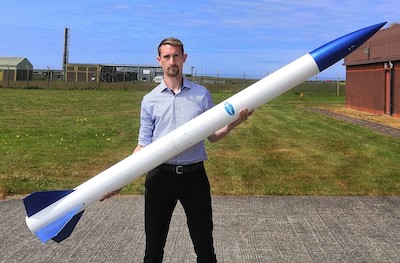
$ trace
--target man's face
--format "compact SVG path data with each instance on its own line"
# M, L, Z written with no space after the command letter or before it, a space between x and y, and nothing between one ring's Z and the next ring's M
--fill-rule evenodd
M172 77L176 77L182 75L183 63L185 63L187 55L186 54L182 54L181 48L176 46L172 46L167 44L168 45L162 45L160 48L160 54L157 58L157 59L159 63L162 67L165 75Z

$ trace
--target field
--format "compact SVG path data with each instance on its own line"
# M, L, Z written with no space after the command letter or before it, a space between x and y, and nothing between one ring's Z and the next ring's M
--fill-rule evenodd
M213 194L222 195L400 195L400 178L398 170L400 157L399 139L384 136L364 128L317 114L308 110L309 107L322 107L338 110L344 109L344 96L336 96L336 84L307 82L258 109L248 121L237 128L226 139L214 144L206 142L209 159L206 163ZM130 154L136 145L139 125L139 111L141 99L155 83L145 86L139 83L127 86L101 87L48 88L44 81L29 88L0 88L0 196L20 195L40 190L73 188ZM232 82L224 85L208 85L216 103L228 97L250 83ZM144 177L123 188L122 194L142 194Z

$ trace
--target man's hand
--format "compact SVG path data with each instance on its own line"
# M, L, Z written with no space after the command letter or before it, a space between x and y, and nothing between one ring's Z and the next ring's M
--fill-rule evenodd
M117 194L121 191L122 188L119 189L111 192L110 192L103 196L100 200L100 201L104 201L104 200L108 199Z
M110 192L103 196L100 200L100 201L104 201L104 200L108 199L117 194L121 191L122 188L119 189L111 192ZM144 146L138 145L134 150L132 154L133 154L139 151L144 148Z
M239 113L239 118L233 123L237 124L234 126L236 126L243 122L247 120L249 116L250 116L254 113L254 109L250 111L246 108L243 108Z
M250 116L254 113L254 109L250 111L246 108L244 108L240 110L238 119L224 127L217 131L213 134L208 137L208 140L212 142L216 142L221 139L228 135L232 129L233 129L241 123L247 120L249 116Z

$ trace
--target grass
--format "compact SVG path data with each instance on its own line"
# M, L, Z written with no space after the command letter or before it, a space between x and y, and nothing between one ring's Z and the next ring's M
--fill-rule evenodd
M123 90L114 91L110 90L44 90L0 89L1 100L0 105L0 141L2 157L0 161L0 190L4 195L25 193L37 190L64 188L71 188L96 174L130 153L134 146L137 129L137 119L139 115L139 104L142 96L146 92L135 92Z
M228 195L400 195L400 179L398 175L398 161L400 157L399 139L381 135L362 127L337 120L309 111L307 107L327 107L338 109L343 107L344 98L335 96L337 90L330 85L310 83L305 83L258 109L248 121L235 129L230 136L215 144L207 143L209 159L206 163L213 194ZM137 142L137 133L139 126L139 111L141 99L149 88L124 88L113 89L15 89L0 88L0 196L24 194L40 190L73 188L130 154ZM232 95L232 91L243 88L240 84L210 86L216 103ZM124 187L123 194L142 194L144 190L142 178Z
M213 188L217 193L230 194L287 195L366 195L399 194L400 182L396 163L400 155L399 149L393 149L398 144L398 140L379 135L360 127L324 117L308 111L304 108L277 103L261 108L256 112L256 116L243 126L239 128L221 145L213 146L213 151L209 151L212 158L209 163L215 170L220 169L215 176L221 183ZM225 164L221 165L220 159L224 159Z

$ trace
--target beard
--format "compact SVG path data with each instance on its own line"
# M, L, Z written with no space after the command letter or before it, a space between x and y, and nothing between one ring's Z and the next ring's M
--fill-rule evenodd
M179 76L180 72L180 70L178 66L174 65L173 65L169 67L168 68L166 72L168 76L173 77Z

